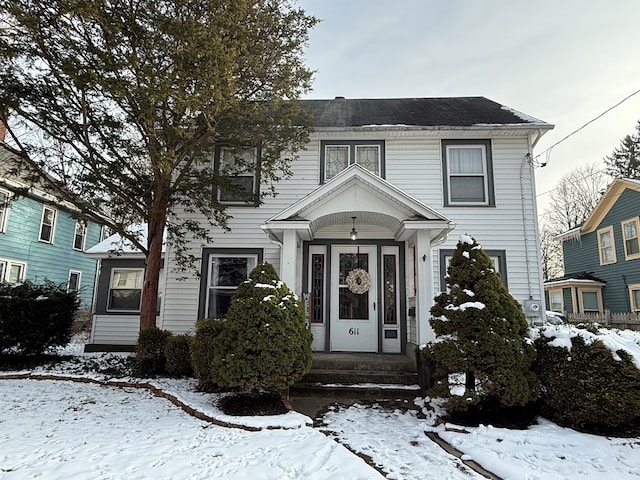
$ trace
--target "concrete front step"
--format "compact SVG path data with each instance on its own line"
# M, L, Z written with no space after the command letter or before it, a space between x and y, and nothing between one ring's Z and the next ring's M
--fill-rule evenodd
M415 362L405 355L392 355L360 353L314 353L313 357L312 370L344 370L374 372L416 372Z
M394 371L376 371L360 369L353 370L349 369L313 369L302 378L302 382L309 383L333 384L337 383L342 384L368 383L379 384L414 385L418 383L418 376L416 372Z
M312 397L337 400L338 399L366 399L370 400L393 399L412 399L421 395L420 389L418 385L402 385L361 383L359 384L342 384L338 383L330 384L299 382L290 387L290 394L296 398Z

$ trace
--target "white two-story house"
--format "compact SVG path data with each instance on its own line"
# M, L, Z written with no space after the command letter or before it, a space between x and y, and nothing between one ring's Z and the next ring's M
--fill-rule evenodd
M337 98L330 100L307 100L302 102L316 118L315 131L292 167L294 176L277 184L278 196L266 198L261 206L237 204L227 197L231 232L214 232L215 242L204 246L193 240L190 251L200 259L200 278L178 279L170 247L165 253L162 300L159 309L158 326L179 333L193 330L198 318L219 316L225 313L236 287L259 261L272 262L281 277L308 305L308 315L315 351L404 353L435 338L428 321L434 296L444 288L447 262L461 234L473 235L490 255L512 295L521 302L530 321L541 313L543 294L536 216L534 173L531 161L535 144L553 126L482 97L444 98L360 99ZM93 344L135 344L138 330L137 306L129 304L129 311L109 311L107 304L97 307L92 340ZM236 179L248 188L260 189L260 179L251 174ZM133 269L120 272L140 279L140 263ZM260 162L258 148L245 152ZM225 150L216 154L216 163L225 162ZM106 279L103 288L118 288ZM109 300L109 291L95 297Z

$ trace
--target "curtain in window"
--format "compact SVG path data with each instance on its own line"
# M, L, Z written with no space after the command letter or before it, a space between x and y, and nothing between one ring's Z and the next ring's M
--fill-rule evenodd
M484 168L483 153L481 148L448 148L448 153L450 192L450 202L473 203L486 202L485 189Z

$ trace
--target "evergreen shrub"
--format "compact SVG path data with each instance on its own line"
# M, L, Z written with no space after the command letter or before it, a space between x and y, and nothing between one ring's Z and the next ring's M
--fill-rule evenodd
M585 432L619 434L625 431L635 429L636 433L640 430L640 371L627 352L619 349L615 354L598 339L589 344L582 336L571 337L571 348L550 345L554 338L541 335L535 342L537 357L533 367L543 387L542 406L542 415L561 425Z
M144 375L154 375L161 374L166 372L166 363L165 350L168 340L173 334L168 331L159 329L156 327L151 327L141 330L139 335L135 353L137 368L139 374Z
M266 390L282 392L309 371L312 359L311 350L312 334L307 326L303 302L280 280L272 266L266 262L256 266L250 274L249 279L239 286L226 315L222 331L214 340L214 352L211 374L214 381L221 386L247 388L253 391Z
M430 321L437 338L422 354L425 361L432 361L434 366L435 389L430 395L448 397L447 409L459 412L471 409L482 409L483 405L493 409L525 406L536 400L538 392L537 381L530 368L535 356L535 350L528 336L528 325L521 306L511 295L503 283L490 258L474 238L463 235L458 242L447 271L447 290L436 297ZM452 395L449 374L460 373L465 380L464 395Z
M187 376L191 376L193 373L191 358L191 348L192 336L186 335L177 335L168 337L164 352L166 361L166 370L169 375L177 377Z
M212 378L211 371L213 361L214 345L215 337L222 331L223 321L215 318L205 318L197 321L195 335L192 341L191 348L191 359L194 375L198 382L198 389L207 392L211 392L219 390L219 388Z
M0 284L0 352L7 351L24 355L35 355L44 353L48 348L66 345L70 340L72 333L72 325L79 306L79 301L75 292L68 292L61 286L50 283L39 285L29 282L17 285Z

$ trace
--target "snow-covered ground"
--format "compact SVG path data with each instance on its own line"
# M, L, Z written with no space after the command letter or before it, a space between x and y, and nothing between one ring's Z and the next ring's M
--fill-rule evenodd
M196 392L193 380L156 379L149 382L182 404L216 421L263 429L255 431L224 427L195 418L166 399L155 396L145 389L103 386L78 382L26 379L0 379L0 479L251 479L380 479L384 476L341 444L370 458L372 463L390 479L478 479L482 477L427 437L425 433L435 433L464 454L462 460L473 460L504 479L640 479L640 438L608 438L578 433L542 419L526 430L511 430L486 426L473 428L437 423L438 406L416 399L414 409L389 409L379 405L357 405L334 408L325 415L323 428L317 430L305 425L311 420L295 412L272 418L224 416L216 406L219 396ZM75 355L74 361L21 373L109 380L107 373L87 372L87 365L102 367L121 358L115 355L82 354L79 344L72 344L62 353ZM622 339L609 338L607 342L617 345L623 340L630 351L640 344L640 333L623 333ZM0 372L0 377L16 372Z

